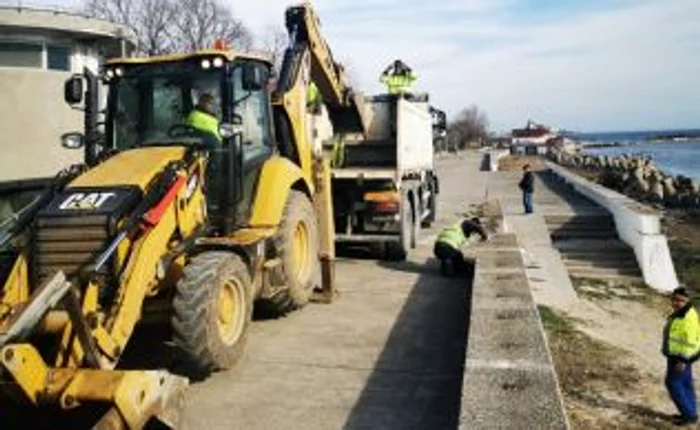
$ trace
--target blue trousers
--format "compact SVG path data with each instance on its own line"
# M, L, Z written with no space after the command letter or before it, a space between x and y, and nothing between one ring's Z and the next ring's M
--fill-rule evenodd
M673 402L682 416L688 420L697 420L696 399L692 374L692 366L687 364L682 372L677 372L674 367L674 360L667 360L667 370L665 382L667 388L670 396Z
M533 213L533 206L532 199L533 193L529 192L523 192L523 200L524 210L526 214L530 214Z

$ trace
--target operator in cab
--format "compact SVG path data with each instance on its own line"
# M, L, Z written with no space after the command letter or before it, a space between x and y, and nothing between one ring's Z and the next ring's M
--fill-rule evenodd
M217 143L221 143L221 137L219 131L219 120L215 113L215 99L213 95L208 93L201 94L195 107L190 113L187 118L186 124L197 130L215 138Z
M488 234L484 228L479 218L475 217L470 219L458 222L451 226L444 229L438 234L434 247L434 255L440 262L442 275L447 276L456 276L462 274L468 274L470 268L466 261L461 249L465 245L470 242L475 241L478 235L482 241L488 240Z
M404 63L400 60L395 60L392 64L385 69L380 78L380 82L387 87L389 94L396 95L402 95L410 92L409 90L413 82L417 80L417 75Z

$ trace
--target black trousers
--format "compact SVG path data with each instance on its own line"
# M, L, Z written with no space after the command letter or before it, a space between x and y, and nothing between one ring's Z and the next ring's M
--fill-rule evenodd
M467 273L468 268L463 255L461 251L441 242L437 242L434 246L434 254L437 259L440 260L441 266L441 273L446 276L454 276Z

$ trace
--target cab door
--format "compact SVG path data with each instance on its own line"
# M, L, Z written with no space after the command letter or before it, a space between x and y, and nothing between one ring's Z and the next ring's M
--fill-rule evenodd
M242 126L241 147L242 171L239 177L242 181L241 192L236 210L236 217L238 224L245 224L250 219L255 190L263 165L274 154L274 144L272 124L270 96L268 88L270 73L269 66L261 63L251 62L246 62L232 69L231 83L232 87L232 105L234 116L240 120Z

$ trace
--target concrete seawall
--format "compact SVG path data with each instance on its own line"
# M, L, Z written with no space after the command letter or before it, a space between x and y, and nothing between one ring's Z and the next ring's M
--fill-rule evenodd
M656 211L625 196L602 186L591 182L562 167L550 162L546 162L547 167L555 174L580 193L609 211L614 217L616 229L620 239L633 248L638 263L642 271L645 283L657 290L665 292L673 290L679 285L678 281L666 238L661 232L660 222L661 214Z
M568 429L568 422L539 314L532 295L516 236L512 234L499 234L489 241L467 250L467 254L475 257L476 263L472 294L467 354L465 361L459 429Z

